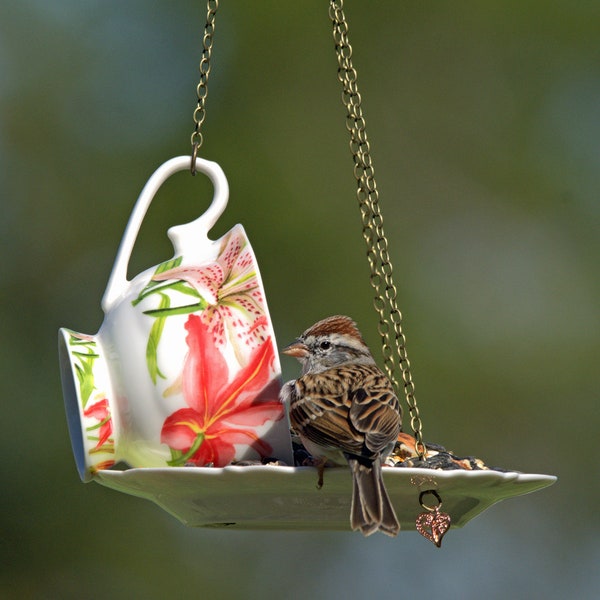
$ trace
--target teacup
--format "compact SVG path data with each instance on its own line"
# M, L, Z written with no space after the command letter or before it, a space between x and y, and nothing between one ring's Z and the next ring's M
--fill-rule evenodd
M156 192L171 174L191 167L189 156L170 159L154 173L141 192L127 225L101 305L106 316L97 335L86 335L63 328L59 330L59 350L63 393L74 455L81 479L88 482L96 472L122 462L132 467L209 466L220 467L242 460L259 460L270 456L292 465L291 443L285 409L278 399L281 371L274 334L256 258L242 225L237 225L215 242L207 234L228 204L228 185L224 173L216 163L196 158L196 171L208 175L215 189L211 206L196 220L167 230L175 251L173 258L139 274L129 282L126 277L129 260L141 223Z

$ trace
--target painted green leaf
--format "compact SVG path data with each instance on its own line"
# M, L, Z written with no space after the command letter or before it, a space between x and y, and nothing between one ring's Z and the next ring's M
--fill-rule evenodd
M176 450L171 448L171 460L167 461L168 466L184 466L184 461L182 461L181 457L183 456L183 452L179 450Z
M151 280L142 290L136 299L132 301L132 305L135 306L150 294L158 292L155 288L159 287L162 289L165 287L171 287L173 284L164 284L164 282ZM180 256L158 265L154 273L156 275L177 267L181 264L184 257Z
M94 359L99 358L100 354L93 352L84 353L76 351L72 352L73 355L81 358L84 360L88 358L90 358Z
M80 389L81 402L84 409L92 393L95 388L93 370L93 361L96 356L92 356L87 359L80 359L80 364L75 365L75 367Z
M162 293L168 290L175 290L184 294L192 296L201 299L201 295L191 286L184 281L178 280L177 281L163 282L157 282L151 287L147 286L144 289L132 303L133 306L137 306L142 300L151 295L158 293Z
M93 341L81 339L72 334L69 337L69 346L77 347L88 350L85 352L78 350L72 352L73 357L77 358L79 364L75 364L76 375L78 380L80 390L81 402L84 409L95 387L93 368L94 361L100 356L96 351L96 345Z
M188 451L184 453L182 451L173 449L171 448L172 459L166 463L170 466L185 466L188 460L193 456L203 443L204 439L204 433L199 433Z
M206 304L203 302L199 302L199 303L177 307L173 307L153 309L145 311L143 314L157 318L164 318L175 315L181 315L196 312L205 308Z
M86 431L92 431L100 428L110 421L112 417L110 416L109 416L97 423L89 426L86 428Z
M175 290L188 295L201 299L202 297L198 291L193 287L186 282L180 280L172 283L170 287Z
M179 256L164 262L158 265L155 271L155 274L159 274L174 268L179 267L183 259L183 256Z
M89 450L89 454L93 455L97 453L114 453L115 451L114 443L108 442L99 447L93 448ZM98 438L87 438L91 441L98 441Z
M149 373L155 386L158 377L165 379L165 375L160 370L158 364L158 346L164 327L166 317L158 316L155 320L150 331L146 351L146 357ZM166 309L170 306L170 298L164 294L161 294L161 299L158 311Z

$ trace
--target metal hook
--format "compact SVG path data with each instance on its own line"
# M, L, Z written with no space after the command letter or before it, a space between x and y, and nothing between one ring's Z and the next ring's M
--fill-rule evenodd
M191 162L190 167L191 175L194 176L196 175L196 162L198 151L200 145L197 141L193 144L193 148L191 156Z

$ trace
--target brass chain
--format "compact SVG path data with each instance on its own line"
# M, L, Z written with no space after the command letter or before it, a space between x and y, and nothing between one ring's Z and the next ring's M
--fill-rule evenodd
M349 42L347 21L343 9L343 0L330 0L329 15L333 25L333 35L338 63L338 78L343 87L342 101L347 110L346 125L351 137L350 146L354 161L354 174L358 183L357 193L363 228L363 236L367 246L367 257L371 271L370 282L375 292L374 306L379 316L379 332L381 337L385 371L398 393L399 383L395 373L395 353L401 369L404 393L411 417L410 423L416 439L416 450L420 458L424 459L425 449L422 433L422 424L415 395L415 388L406 349L406 339L402 329L402 315L397 306L397 292L392 275L393 270L388 247L388 241L385 235L369 142L366 131L366 124L361 105L361 97L358 89L357 72L352 63L352 48Z
M211 60L216 14L218 7L218 0L207 0L207 16L203 39L203 49L199 65L200 79L196 87L197 101L197 105L193 113L193 120L195 125L194 130L191 135L192 155L191 160L191 173L195 176L195 165L198 149L202 146L203 140L203 136L201 130L202 125L206 117L206 111L205 106L208 93L208 79L211 68Z

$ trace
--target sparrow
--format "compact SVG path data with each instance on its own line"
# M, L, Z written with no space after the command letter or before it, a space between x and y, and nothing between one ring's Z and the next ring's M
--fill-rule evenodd
M352 530L359 530L367 537L378 530L393 537L399 533L400 525L382 479L382 463L393 449L401 429L401 408L391 382L377 366L354 321L346 316L335 315L317 322L293 342L282 350L284 354L296 357L302 365L301 378L289 381L282 386L281 401L288 406L291 426L298 435L307 451L319 462L319 488L322 484L325 464L346 465L350 466L353 482L350 522Z

